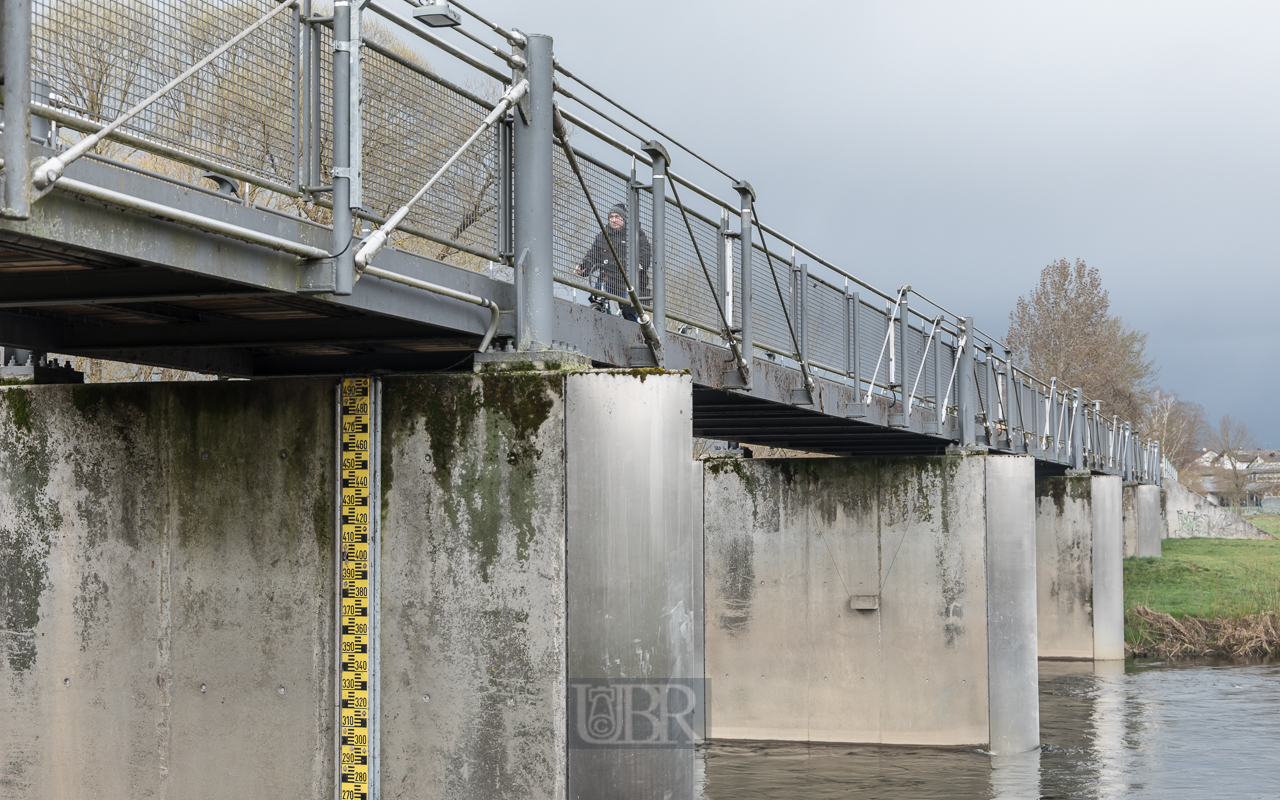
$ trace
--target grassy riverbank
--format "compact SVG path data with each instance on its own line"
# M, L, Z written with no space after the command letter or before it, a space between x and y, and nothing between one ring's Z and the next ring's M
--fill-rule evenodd
M1255 655L1280 650L1276 613L1280 610L1280 540L1261 541L1247 540L1181 539L1162 541L1162 558L1126 558L1124 565L1126 616L1126 642L1134 652L1155 655Z
M1280 536L1280 514L1259 514L1246 517L1246 520L1273 535Z

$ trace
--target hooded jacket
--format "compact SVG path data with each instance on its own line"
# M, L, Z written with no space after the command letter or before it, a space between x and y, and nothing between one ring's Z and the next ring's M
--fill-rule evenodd
M599 276L595 279L597 287L618 296L626 296L625 286L620 266L615 264L604 233L598 233L584 257L581 265L583 274L591 275L599 270ZM641 229L638 235L639 243L638 259L640 280L636 290L641 296L649 294L650 279L649 270L651 255L651 244L645 232ZM626 262L630 238L628 229L625 225L617 230L608 227L608 235L619 258Z

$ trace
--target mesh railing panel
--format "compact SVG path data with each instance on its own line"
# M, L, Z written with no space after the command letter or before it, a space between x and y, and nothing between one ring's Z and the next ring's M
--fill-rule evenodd
M897 377L899 382L905 386L905 391L909 392L915 387L915 397L922 399L925 395L925 384L926 376L920 375L920 385L916 388L916 380L919 373L923 356L924 340L924 335L921 331L909 326L907 336L907 346L905 350L905 364L898 366L899 373Z
M272 0L189 0L183 3L160 0L34 0L33 9L32 54L34 101L98 124L109 123L274 8ZM297 60L298 24L296 11L285 11L150 106L122 128L122 132L285 185L294 185L297 172Z
M940 391L945 394L942 400L944 406L954 405L955 386L951 376L955 364L956 350L952 344L943 343L938 350L939 359L941 360L938 378L940 382Z
M775 348L785 354L793 354L796 350L784 311L790 313L792 304L791 291L791 266L773 255L772 266L777 276L778 286L776 287L768 258L763 250L752 247L753 291L752 325L754 344ZM782 302L779 301L778 285L782 290Z
M481 125L490 110L367 46L363 48L362 159L363 203L374 214L385 219L406 203ZM404 224L450 242L454 242L497 255L499 209L499 133L496 126L474 143L411 210ZM445 244L427 244L423 254L445 260L459 252Z
M887 383L887 366L888 352L886 347L881 358L887 331L884 310L862 303L859 318L859 331L858 344L861 361L862 379L872 381L878 359L880 363L880 371L874 378L874 382L882 386Z
M843 293L811 277L809 283L807 315L808 329L808 350L810 362L815 365L832 371L844 373L845 367L845 297Z
M553 198L552 207L553 229L553 261L556 280L587 289L599 289L622 298L627 294L619 266L614 263L586 197L562 150L557 147L553 152ZM610 209L616 205L627 206L627 180L578 155L578 164L600 217L606 224ZM651 218L652 197L646 190L640 193L641 264L648 253L651 261L651 231L648 223ZM631 236L624 234L613 240L618 256L625 261ZM636 288L640 295L647 296L651 290L646 271L645 277Z
M719 232L717 227L692 214L688 216L688 228L678 206L669 200L666 218L666 301L668 312L718 333L722 332L723 324L712 290L698 258L700 254L714 286L718 287L724 267L717 261ZM697 252L689 233L689 227L697 239Z

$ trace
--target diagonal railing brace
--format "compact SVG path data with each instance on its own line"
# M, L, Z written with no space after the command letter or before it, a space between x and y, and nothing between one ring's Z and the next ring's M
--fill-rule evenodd
M355 257L355 262L357 273L363 272L374 257L386 244L390 235L404 220L413 207L422 199L431 188L458 159L513 106L526 94L529 88L529 80L522 80L506 92L480 126L467 140L439 169L415 195L365 240Z
M555 136L559 140L571 168L578 180L615 263L621 266L624 262L620 259L592 197L582 174L575 154L568 141L567 127L557 105L553 104L553 123ZM619 269L630 301L638 316L637 320L640 325L645 340L653 354L658 367L662 367L662 344L651 317L645 310L640 302L638 294L625 269Z

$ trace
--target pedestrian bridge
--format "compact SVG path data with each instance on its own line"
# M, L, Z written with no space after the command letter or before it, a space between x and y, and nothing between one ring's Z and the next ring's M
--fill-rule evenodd
M1042 655L1115 658L1119 549L1121 522L1151 527L1161 474L1160 446L1053 376L1030 376L1000 340L910 285L879 289L761 220L755 190L625 109L553 57L551 37L518 32L445 6L365 2L4 0L3 217L0 221L0 338L7 368L35 367L51 356L102 358L261 381L248 384L13 389L3 464L11 486L3 511L15 536L6 579L26 604L6 630L13 701L57 752L5 739L37 797L66 779L66 759L115 759L109 742L79 738L50 717L55 689L149 676L162 695L144 712L74 710L94 725L155 726L161 739L144 757L164 782L182 771L168 760L208 731L242 759L271 744L268 724L237 738L230 718L200 707L216 674L218 696L248 710L273 691L300 738L280 746L300 759L280 790L378 797L380 775L394 774L430 795L583 796L612 787L692 786L687 750L573 746L574 679L725 682L721 736L976 745L1012 752L1032 747L1037 613L1062 635ZM835 460L693 462L693 436L836 456ZM222 667L196 633L259 626L227 644L252 674ZM139 659L101 643L106 631L161 644ZM185 794L221 786L216 763L182 777ZM927 656L952 672L911 675L905 688L892 675ZM699 736L716 736L715 698L690 719ZM118 793L155 788L154 776L124 777ZM695 169L724 179L708 189L680 171ZM202 602L224 604L221 622L203 616Z

